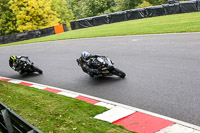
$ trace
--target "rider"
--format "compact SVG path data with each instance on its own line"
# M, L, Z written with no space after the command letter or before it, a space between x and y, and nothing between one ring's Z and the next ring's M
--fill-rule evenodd
M97 57L101 57L97 55L92 55L89 53L85 51L84 50L81 54L81 56L78 60L77 58L78 65L80 65L83 71L87 73L91 76L97 75L101 72L94 66L94 62Z
M9 62L9 66L13 69L21 74L25 73L22 71L22 65L20 65L21 60L20 62L21 58L29 58L26 56L17 56L11 55L13 56L10 56Z

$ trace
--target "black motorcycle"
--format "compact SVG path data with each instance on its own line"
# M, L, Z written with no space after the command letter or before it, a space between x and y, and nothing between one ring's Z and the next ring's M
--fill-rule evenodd
M121 77L121 78L125 78L126 74L122 71L115 67L114 68L114 63L108 58L104 56L102 56L95 58L91 59L92 66L94 66L94 68L99 70L101 72L97 75L93 75L89 74L91 77L96 76L102 77L111 76L115 75Z
M43 72L42 70L35 66L34 67L34 63L27 58L20 58L18 62L19 67L20 65L20 70L17 71L21 74L27 73L28 74L32 73L37 72L40 74L44 73Z

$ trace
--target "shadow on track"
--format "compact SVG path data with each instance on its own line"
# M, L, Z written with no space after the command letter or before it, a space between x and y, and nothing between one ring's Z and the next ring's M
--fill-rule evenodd
M121 82L125 80L126 79L122 79L118 77L90 77L89 81L88 79L88 84L95 85L96 86L106 84L111 84Z
M10 78L22 80L26 80L24 79L29 78L40 76L42 74L33 73L29 73L31 74L25 74L23 75L17 74L10 76Z

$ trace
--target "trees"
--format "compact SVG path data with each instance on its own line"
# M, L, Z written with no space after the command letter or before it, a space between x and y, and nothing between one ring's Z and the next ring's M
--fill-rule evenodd
M80 0L65 0L67 1L69 10L71 10L73 14L73 15L75 18L76 19L82 18L79 16L81 16L80 13L82 9L83 8L82 1ZM82 8L80 8L80 4L82 7Z
M129 9L133 9L138 5L141 3L142 3L143 0L115 0L115 9L114 7L115 12L118 11L124 11Z
M17 20L16 22L17 30L21 32L23 31L36 29L40 29L56 25L58 24L59 20L56 16L56 12L55 12L51 10L51 0L10 0L9 4L11 5L10 8L16 16Z
M67 1L69 5L69 9L71 9L74 15L75 19L78 19L87 17L96 16L104 13L105 11L110 9L115 4L114 0L67 0ZM81 4L81 8L80 6Z
M145 0L148 2L152 4L153 5L159 5L168 3L168 0Z
M114 0L86 0L83 5L84 5L84 6L82 14L83 17L87 17L87 16L89 17L96 16L100 14L104 13L104 11L108 10L113 4L114 6Z
M9 0L0 0L0 35L4 35L14 33L12 32L16 32L16 17L13 13L12 10L9 9L10 5L8 4Z
M40 29L60 24L67 24L69 27L69 22L73 20L74 19L72 11L68 9L68 6L66 0L14 0L0 0L0 35L2 35L31 30Z
M68 23L74 19L74 17L71 9L68 9L68 5L66 0L52 0L51 7L52 10L56 12L57 19L58 18L60 19L59 23L62 24L67 24L68 28L70 24L71 23Z
M152 6L149 2L145 1L142 1L144 2L136 7L137 8L143 8Z

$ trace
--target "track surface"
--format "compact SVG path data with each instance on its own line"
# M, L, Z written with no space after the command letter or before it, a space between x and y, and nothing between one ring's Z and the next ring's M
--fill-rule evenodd
M190 33L188 34L173 34L151 35L113 37L71 40L51 42L47 42L14 46L0 47L0 75L6 77L20 79L62 88L98 97L128 105L156 113L170 117L193 124L200 126L200 72L200 33ZM78 66L75 60L80 56L81 51L87 51L93 53L107 56L112 59L117 67L127 73L127 76L124 80L117 77L99 78L92 78L85 74ZM40 68L44 71L43 75L34 74L34 75L21 76L16 72L9 68L8 63L9 56L14 54L15 55L28 55L31 60Z

